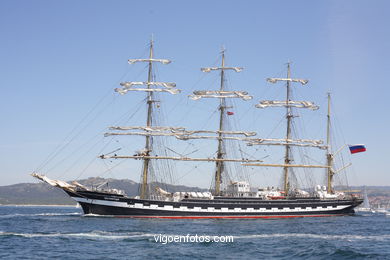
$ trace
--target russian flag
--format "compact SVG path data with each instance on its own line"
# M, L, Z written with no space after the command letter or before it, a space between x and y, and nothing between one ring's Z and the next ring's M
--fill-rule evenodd
M362 152L365 152L366 150L366 149L365 145L361 144L357 145L349 145L349 147L351 154Z

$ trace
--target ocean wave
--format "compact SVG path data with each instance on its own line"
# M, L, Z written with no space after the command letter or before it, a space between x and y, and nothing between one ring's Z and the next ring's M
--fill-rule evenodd
M302 238L329 240L345 240L349 241L364 240L372 240L381 241L388 240L390 239L390 235L386 234L387 235L376 235L378 236L372 235L340 235L320 234L316 234L294 233L287 233L285 234L281 233L277 233L275 234L256 234L250 235L234 236L235 239L246 239L269 238Z
M144 233L138 232L118 232L96 231L89 232L83 233L26 233L6 232L0 231L0 236L13 236L29 238L49 237L68 238L77 238L100 239L114 240L137 239L150 239L159 234ZM248 235L234 236L234 240L249 239L253 239L292 238L314 239L329 240L338 240L353 241L362 240L381 241L385 241L390 240L390 236L389 234L373 236L375 235L340 235L318 234L292 233L288 233L284 234L280 233L274 234L258 234Z
M111 218L115 216L111 215L103 215L88 213L90 214L84 214L81 216L86 217L102 217Z
M95 231L83 233L26 233L6 232L0 231L0 236L11 236L29 238L81 238L101 240L111 240L140 239L148 239L151 237L155 236L155 234L141 233L133 232L135 233L122 233L124 234L119 233L99 231Z
M20 213L10 214L0 215L0 218L5 218L22 217L26 217L43 216L80 216L83 214L79 212L61 213L53 213L47 212L49 213L45 213L27 214L18 214Z

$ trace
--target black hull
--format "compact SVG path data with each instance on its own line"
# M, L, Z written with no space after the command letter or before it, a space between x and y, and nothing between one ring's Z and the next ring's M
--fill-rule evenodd
M332 200L326 200L317 198L278 200L264 200L256 198L215 198L212 200L183 200L179 202L135 199L119 195L103 194L105 193L83 191L76 193L65 191L80 204L85 214L90 214L104 216L129 217L142 218L277 218L300 217L317 217L349 215L354 213L354 208L362 203L362 199L352 198L354 199Z
M354 214L353 206L344 210L324 211L316 211L309 214L305 212L277 213L229 213L230 212L224 213L195 212L185 212L169 211L155 210L133 209L128 209L124 208L101 205L82 203L80 203L85 214L89 214L107 216L150 218L276 218L299 217L316 217L337 216Z

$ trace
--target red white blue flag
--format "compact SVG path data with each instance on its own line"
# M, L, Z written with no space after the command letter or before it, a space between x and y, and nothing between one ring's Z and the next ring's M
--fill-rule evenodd
M357 145L349 145L349 147L351 154L362 152L365 152L366 150L366 149L365 145L361 144Z

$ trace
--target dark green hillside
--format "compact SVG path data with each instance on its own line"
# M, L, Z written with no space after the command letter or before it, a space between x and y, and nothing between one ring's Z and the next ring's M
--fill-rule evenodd
M45 183L22 183L8 186L0 186L0 204L7 205L23 205L21 204L30 205L75 205L76 203L71 199L60 189L52 187ZM103 183L107 182L108 187L123 190L129 196L135 196L138 194L139 184L133 181L129 180L106 179L102 178L88 178L88 179L77 181L80 183L87 186L97 186ZM161 187L172 192L179 191L203 191L203 189L183 186L160 184Z

